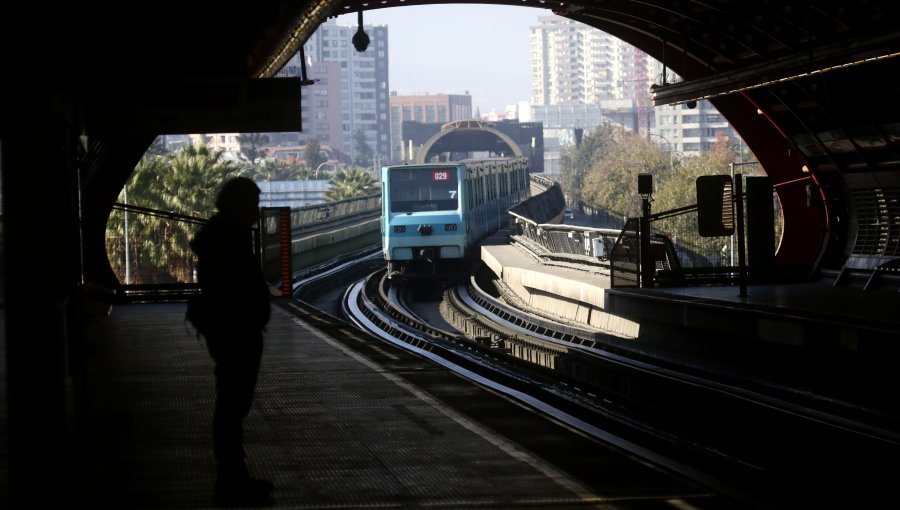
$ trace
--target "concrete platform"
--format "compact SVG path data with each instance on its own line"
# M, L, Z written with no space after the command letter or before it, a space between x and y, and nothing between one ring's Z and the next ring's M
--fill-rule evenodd
M566 318L603 317L604 321L590 322L609 334L609 340L617 346L701 373L758 387L802 394L840 413L862 409L874 416L890 416L889 423L900 415L900 410L892 391L900 381L893 364L900 356L900 293L833 285L832 280L772 285L748 285L744 297L739 286L706 286L641 289L611 289L608 275L546 265L497 237L482 245L482 261L524 301L550 315Z
M639 324L622 316L609 313L606 303L610 282L610 276L595 272L583 271L564 267L543 265L517 247L500 241L483 244L481 248L481 261L509 288L526 304L551 316L591 327L608 334L630 339L637 338L640 332Z
M499 238L481 245L482 262L526 303L549 314L591 325L613 334L655 344L681 342L700 333L715 337L820 349L874 358L900 352L900 293L862 290L856 287L834 287L831 280L803 283L748 285L746 294L742 297L738 286L704 286L643 289L611 289L609 275L593 271L546 265Z
M274 480L276 508L612 508L734 508L738 506L670 470L651 465L613 446L581 435L551 419L422 358L364 334L323 314L310 312L292 301L276 305L268 332L258 392L246 424L246 445L253 474ZM71 508L203 508L212 506L214 473L210 422L214 401L212 365L203 345L184 322L184 304L126 304L114 307L110 316L94 320L89 329L83 385L76 394L77 423L71 469L72 486L47 489L70 492ZM41 495L21 495L12 490L13 509L40 505ZM1 501L9 503L9 486L0 485ZM0 468L16 468L0 459Z

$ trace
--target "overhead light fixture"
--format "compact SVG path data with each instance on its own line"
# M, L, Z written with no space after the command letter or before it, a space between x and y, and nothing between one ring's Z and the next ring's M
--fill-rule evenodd
M304 46L300 46L299 55L300 53L301 69L301 86L311 85L315 83L316 80L309 79L307 75L306 60L305 51L303 47Z
M358 29L352 38L352 43L355 49L359 52L364 52L368 47L370 40L369 36L365 32L363 28L363 12L361 9L358 13Z

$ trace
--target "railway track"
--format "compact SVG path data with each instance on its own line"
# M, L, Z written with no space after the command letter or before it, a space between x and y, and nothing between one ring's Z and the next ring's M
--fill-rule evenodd
M871 459L900 450L897 432L868 425L789 400L661 364L632 350L616 347L622 340L569 324L555 323L508 306L472 279L466 284L426 289L395 286L380 268L348 285L341 302L342 316L373 336L415 352L466 377L506 395L588 435L610 443L657 464L667 466L727 495L762 506L780 507L792 497L806 503L816 487L833 487L832 499L883 489L887 473L872 465Z

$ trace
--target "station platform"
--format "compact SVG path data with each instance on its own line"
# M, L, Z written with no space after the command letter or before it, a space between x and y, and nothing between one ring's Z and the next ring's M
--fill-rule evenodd
M340 321L293 300L276 302L268 330L257 394L245 427L245 442L252 475L274 481L274 508L548 508L650 509L655 508L739 508L743 507L679 473L677 468L661 467L632 455L619 445L586 437L549 416L529 408L418 355L370 337ZM87 333L84 374L77 395L77 449L72 460L72 508L109 509L168 509L213 507L214 461L211 446L211 419L214 403L213 366L204 346L184 320L184 303L116 305L108 316L92 318Z
M245 440L252 474L275 482L274 508L573 509L712 509L757 508L751 496L698 474L670 459L647 459L614 438L599 440L577 432L555 416L539 411L420 355L379 340L296 300L279 300L273 307L257 393L246 427ZM109 315L89 318L85 334L83 373L77 375L73 395L74 451L69 469L73 484L67 489L72 508L107 509L179 509L212 508L215 473L211 442L211 418L215 399L213 365L201 340L184 320L184 303L114 305ZM742 364L726 366L730 358L763 345L805 351L830 351L848 358L897 348L900 296L831 286L823 282L799 285L751 286L742 298L735 286L652 289L609 289L605 275L542 265L513 246L490 243L484 247L502 274L515 275L532 290L543 287L535 304L553 294L564 297L556 306L572 306L573 322L596 313L592 327L638 349L670 352L691 360L714 360L733 376L744 369L750 377L773 376L771 363L761 370L757 354ZM860 371L823 374L834 385L858 397ZM815 343L797 341L804 328L820 327L843 340ZM654 337L667 331L683 339L680 351ZM793 366L796 378L810 381L814 366ZM0 359L0 399L5 398L5 359ZM9 502L10 488L0 476L0 503ZM5 402L0 402L0 428L5 429ZM7 460L0 454L0 475L8 472ZM757 323L752 327L735 322L742 316ZM0 452L6 452L6 433L0 435ZM779 333L771 339L759 335L764 331ZM895 356L881 360L886 367Z
M482 244L481 259L497 278L534 312L566 323L592 327L607 345L708 377L767 392L801 395L812 404L837 414L851 413L895 430L900 412L893 390L900 381L893 365L900 355L900 293L886 290L864 290L859 286L835 286L829 278L804 283L748 284L743 293L738 285L718 285L654 288L610 288L610 276L587 266L584 270L545 264L509 242L508 235L502 231Z
M655 288L612 288L609 274L586 265L583 270L544 264L509 242L504 231L481 245L481 258L485 265L524 302L551 315L597 328L610 334L653 343L662 342L672 338L676 328L685 327L692 335L702 331L714 336L844 351L879 356L886 354L882 349L898 352L894 344L900 343L900 293L871 290L850 286L835 286L829 278L804 283L748 284L742 296L739 285L713 285Z

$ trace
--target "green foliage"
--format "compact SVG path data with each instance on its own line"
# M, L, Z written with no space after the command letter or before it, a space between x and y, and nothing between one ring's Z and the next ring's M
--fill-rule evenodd
M308 173L305 169L292 160L287 162L279 160L265 159L261 164L256 166L252 175L244 174L244 176L249 177L258 182L281 181L306 180Z
M658 211L663 211L691 205L696 203L696 178L705 175L724 175L730 173L730 166L736 155L723 145L717 145L709 152L700 155L688 157L681 161L679 167L664 179L654 196L653 210Z
M314 171L320 165L327 162L327 157L322 154L319 140L314 137L309 137L306 141L304 152L305 163L308 168Z
M663 184L666 172L670 172L671 160L668 154L660 151L658 147L639 135L631 133L618 133L604 148L605 153L592 159L589 170L585 174L580 196L585 204L598 209L604 209L615 215L634 217L641 215L641 199L637 192L637 176L641 173L648 173L652 175L657 188Z
M701 176L726 174L729 172L730 154L726 152L711 152L686 158L676 172L668 177L653 197L652 207L654 212L668 211L697 203L696 190L696 179ZM676 240L681 249L693 254L716 257L720 255L724 239L720 237L700 237L696 212L680 216L656 221L653 226L654 232L668 235ZM710 261L717 264L717 258Z
M637 192L637 176L641 173L652 174L654 185L652 211L670 210L695 204L696 176L722 174L730 172L730 163L736 160L736 155L722 138L708 152L698 156L678 158L641 136L633 133L614 132L612 136L608 136L601 150L588 145L593 137L586 137L581 150L575 153L577 164L589 165L583 177L583 187L580 191L580 197L585 204L591 207L631 217L641 216L641 199Z
M368 195L375 192L375 181L369 172L360 168L350 168L350 169L339 171L331 178L331 187L327 192L325 198L327 202L333 202L354 197Z
M373 161L374 153L372 149L366 141L365 133L362 129L358 129L353 136L353 145L354 157L353 161L354 165L365 168L371 167Z
M730 164L738 160L738 155L724 138L720 138L710 151L701 155L675 159L672 154L638 135L630 133L621 133L614 138L602 157L590 160L590 166L583 177L583 188L580 195L585 205L618 217L638 217L642 215L642 200L637 191L638 173L652 174L654 186L651 198L651 207L653 214L696 205L696 180L698 176L731 174ZM695 212L653 221L654 233L669 235L686 253L709 258L710 262L719 263L719 255L729 256L721 248L728 243L728 237L700 237ZM747 175L764 175L763 171L753 164L736 168L736 173ZM776 239L780 234L780 214L776 212ZM584 154L579 154L582 162L588 157Z
M616 144L617 130L609 122L596 127L593 132L585 133L581 144L577 147L573 145L564 149L560 158L562 180L560 184L566 196L570 197L575 201L584 201L582 194L586 176L597 162L602 161Z
M237 138L242 154L247 157L249 161L254 162L266 156L265 147L269 142L269 136L262 133L246 133L244 134L239 134Z
M204 218L211 216L214 212L215 197L220 187L227 178L237 175L241 171L232 163L221 159L222 151L212 151L205 145L186 147L178 152L162 156L146 154L138 164L118 201L154 210ZM192 281L193 257L188 244L197 226L187 222L143 214L128 213L128 267L141 283L184 282ZM111 214L107 224L108 254L115 268L125 264L125 213L116 209Z

